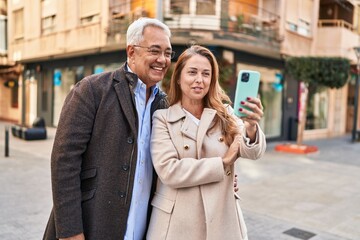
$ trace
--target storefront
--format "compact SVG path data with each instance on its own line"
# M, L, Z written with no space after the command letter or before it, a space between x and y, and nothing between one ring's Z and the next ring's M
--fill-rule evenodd
M126 61L126 57L125 50L112 53L99 54L67 59L52 60L34 63L29 63L25 65L25 87L23 91L24 98L27 103L25 103L22 112L22 121L29 124L38 116L44 118L47 126L57 126L64 100L76 83L86 76L95 73L100 73L106 71L110 71L120 67L122 63Z

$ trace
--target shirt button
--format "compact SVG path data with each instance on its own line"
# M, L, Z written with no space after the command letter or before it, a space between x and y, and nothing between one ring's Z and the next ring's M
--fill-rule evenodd
M184 145L184 149L187 150L189 149L189 145L185 144L187 145Z

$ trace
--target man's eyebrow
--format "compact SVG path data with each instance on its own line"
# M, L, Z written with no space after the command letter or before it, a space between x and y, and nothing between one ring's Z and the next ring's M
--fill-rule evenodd
M161 46L159 45L154 44L156 45L151 45L148 47L152 48L156 48L161 49ZM168 47L164 50L172 50L172 48L170 47Z

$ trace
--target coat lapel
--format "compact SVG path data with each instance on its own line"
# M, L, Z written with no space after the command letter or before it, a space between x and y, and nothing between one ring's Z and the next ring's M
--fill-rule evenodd
M201 149L203 142L205 136L212 123L216 113L216 110L208 108L205 108L202 114L199 126L196 125L191 118L187 116L185 112L182 109L180 103L177 103L170 107L169 106L167 118L169 123L174 123L179 121L183 119L183 123L181 124L180 131L183 135L197 142L197 154L198 158L201 158ZM174 141L181 140L180 138L173 138ZM177 142L177 146L181 146L182 142Z
M125 73L124 66L124 64L119 70L115 72L114 77L114 88L121 107L123 110L127 119L132 130L136 135L135 137L137 137L137 114L134 101L133 98L134 98L133 93L133 88L135 88L136 81L137 79L136 75L129 73L130 72ZM130 92L129 90L130 87Z
M212 123L216 113L216 110L208 108L205 108L202 114L200 122L198 129L197 136L197 155L199 159L202 157L201 154L201 150L204 138L206 134Z

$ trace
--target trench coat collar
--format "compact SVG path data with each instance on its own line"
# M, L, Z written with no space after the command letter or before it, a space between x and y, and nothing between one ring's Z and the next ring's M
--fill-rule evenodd
M200 121L199 126L196 125L190 117L186 115L181 106L180 102L179 102L169 107L168 114L167 118L169 123L173 123L178 121L183 120L183 123L180 129L181 133L187 137L197 141L197 155L200 159L201 155L201 147L205 136L212 123L216 113L216 110L208 108L204 108Z
M137 114L135 106L134 90L136 86L138 79L137 75L128 71L127 70L127 66L125 62L121 67L114 72L113 76L114 86L113 84L118 99L121 107L123 110L130 126L132 130L135 134L135 137L137 137Z

